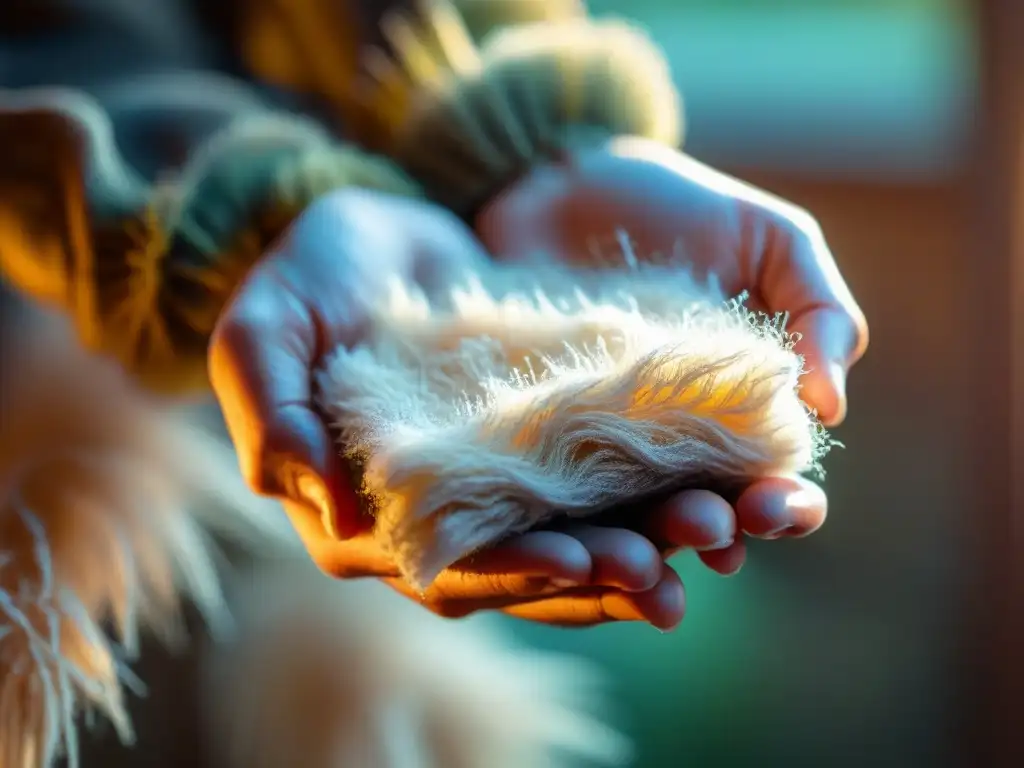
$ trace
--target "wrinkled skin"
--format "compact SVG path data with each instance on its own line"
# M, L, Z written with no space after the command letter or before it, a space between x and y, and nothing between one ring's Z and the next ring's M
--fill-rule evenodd
M223 316L210 349L211 375L248 480L258 492L281 497L312 558L324 571L339 578L378 577L440 615L455 617L489 609L544 623L579 626L634 619L668 630L681 622L685 608L684 586L665 558L680 549L695 549L706 566L726 576L740 570L746 555L744 536L772 539L810 534L825 521L826 499L822 489L800 477L761 479L732 500L699 490L686 491L630 519L630 528L614 517L521 535L444 573L425 595L414 594L401 580L393 564L373 544L321 418L311 405L310 373L326 350L357 341L366 318L361 310L383 288L382 275L404 273L429 288L497 252L511 258L541 253L576 261L590 258L592 238L612 244L616 229L627 230L639 255L678 252L699 271L713 271L730 293L746 289L763 309L790 312L790 329L802 335L798 348L808 363L802 393L828 426L838 424L846 414L845 377L868 344L864 318L843 282L814 219L804 212L676 153L641 141L623 140L604 147L582 151L522 177L478 214L475 234L448 213L424 203L359 191L338 191L313 204L250 275Z

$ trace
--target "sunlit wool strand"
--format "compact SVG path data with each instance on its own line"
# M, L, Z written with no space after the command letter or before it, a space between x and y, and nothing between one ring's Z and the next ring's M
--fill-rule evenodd
M730 491L760 476L816 470L830 443L818 421L799 398L798 379L803 366L779 318L758 315L694 282L686 272L670 265L584 272L532 263L525 267L496 266L448 297L429 299L409 285L397 283L389 301L378 304L374 334L356 349L336 349L317 378L322 407L338 430L340 445L360 472L362 494L376 517L375 533L412 583L424 588L446 567L477 550L558 517L582 516L681 488L700 487Z
M275 768L295 764L308 768L355 766L389 768L563 768L584 757L589 764L622 765L630 754L626 742L601 722L594 705L604 697L593 671L573 657L516 648L480 621L444 622L380 584L357 582L340 589L310 565L297 563L261 570L240 581L231 601L239 609L237 642L221 646L210 659L207 699L215 713L210 722L215 731L219 758L230 768Z
M184 638L180 610L184 600L194 601L216 637L232 629L217 575L217 556L207 529L233 532L249 543L279 539L279 528L267 503L253 499L238 474L233 452L184 413L155 406L125 378L117 367L81 351L63 324L31 318L5 339L0 384L0 582L0 764L14 768L48 768L64 755L71 766L78 766L78 719L98 714L110 719L123 742L134 741L123 689L141 690L127 665L139 650L139 633L146 629L172 645ZM200 509L208 512L208 520L196 516Z

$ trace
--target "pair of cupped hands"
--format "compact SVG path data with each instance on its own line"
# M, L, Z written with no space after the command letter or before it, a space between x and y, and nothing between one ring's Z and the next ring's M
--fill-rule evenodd
M376 577L439 615L456 618L486 609L549 624L584 626L614 621L644 621L664 631L678 626L685 612L685 587L666 559L680 550L693 549L705 566L722 575L734 574L744 565L747 538L774 539L805 536L820 528L826 517L826 495L814 482L795 476L762 478L731 499L704 490L686 490L651 507L519 535L444 572L424 594L410 588L370 535L327 425L314 406L311 375L324 355L338 346L356 344L367 327L367 309L395 274L419 282L426 290L437 289L497 254L506 259L542 253L574 262L588 259L594 235L628 232L638 255L676 252L699 274L713 272L729 294L748 291L754 304L769 312L789 312L788 330L800 336L796 348L806 359L801 394L827 427L841 423L847 411L845 384L848 371L868 345L865 319L844 282L815 220L806 212L670 149L624 140L533 169L483 208L470 228L451 213L425 202L360 190L338 190L312 204L250 274L222 316L210 348L211 378L247 481L256 492L280 498L311 557L324 572L340 579Z

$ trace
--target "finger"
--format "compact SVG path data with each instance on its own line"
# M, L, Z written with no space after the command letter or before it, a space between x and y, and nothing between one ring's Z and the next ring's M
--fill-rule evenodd
M858 349L861 336L857 322L844 312L828 307L804 307L791 314L786 330L798 338L795 349L803 358L805 372L800 381L800 390L802 399L814 409L825 426L836 426L845 419L848 406L846 390L846 382L849 368L860 358L862 352L849 353L850 349Z
M655 586L661 576L662 558L656 547L644 535L622 528L611 528L582 524L573 524L558 529L581 543L589 553L592 563L591 584L636 592L648 590Z
M425 604L436 613L452 617L465 615L467 601L497 601L495 605L504 605L509 598L519 598L586 584L590 576L591 564L590 556L582 544L567 535L546 531L530 532L468 562L446 570L423 592L406 583L391 558L374 542L368 533L340 542L327 538L318 520L306 507L287 503L285 507L308 552L321 570L334 577L344 579L374 577L390 580L390 586L409 598Z
M418 591L401 578L390 579L389 583L396 591L423 604L433 612L449 618L457 618L479 610L502 607L514 600L560 591L588 583L592 566L591 558L585 547L575 539L562 533L547 531L525 533L489 551L443 571L426 590Z
M513 576L537 576L547 578L556 586L565 588L590 584L593 565L591 555L581 542L567 534L553 531L532 531L515 537L492 548L468 558L442 573L439 581L450 579L458 582L459 575L500 577ZM473 597L469 593L447 590L452 597Z
M727 548L713 551L703 551L698 553L698 557L704 565L713 571L723 576L732 576L739 572L746 561L747 551L746 543L741 537Z
M440 579L422 592L413 587L402 577L384 578L384 583L406 598L418 603L438 616L454 619L464 617L480 611L496 610L547 593L556 593L560 590L552 585L550 580L542 576L530 576L521 574L483 575L457 572L445 580Z
M789 312L788 331L801 335L795 349L804 357L807 372L803 379L802 394L827 426L842 422L846 412L846 379L848 370L865 352L868 342L868 331L865 318L842 277L817 223L801 211L772 216L765 241L767 245L759 260L760 281L757 289L771 311Z
M616 590L586 590L510 605L501 610L506 614L530 621L566 627L587 627L610 622L631 621L645 621L664 631L674 629L684 618L686 603L685 590L678 575L668 565L663 565L661 578L652 589L642 592L629 593Z
M658 547L663 550L695 549L700 551L724 549L732 544L737 532L735 513L731 505L719 495L706 490L688 490L675 495L651 511L640 531Z
M301 502L316 510L325 529L338 538L354 535L359 526L355 497L326 425L312 407L310 371L317 353L316 326L297 300L291 300L288 291L272 278L270 271L255 272L222 318L211 342L209 361L211 382L221 405L230 435L236 446L242 471L248 483L257 493Z
M827 517L827 497L822 489L808 480L798 477L785 478L781 477L761 480L750 485L739 497L736 504L737 522L741 530L751 536L764 539L807 536L820 528Z

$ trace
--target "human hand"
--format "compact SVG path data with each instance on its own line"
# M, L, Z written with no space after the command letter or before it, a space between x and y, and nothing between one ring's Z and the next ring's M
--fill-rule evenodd
M531 532L474 557L445 572L423 596L412 592L398 576L398 571L370 537L328 429L312 404L311 374L324 354L338 346L356 344L367 325L367 308L382 295L388 278L399 275L414 279L426 290L444 285L455 273L472 268L488 258L469 230L447 212L421 202L372 192L349 190L329 194L306 210L272 252L255 266L222 315L210 347L210 374L247 482L259 493L280 498L312 558L327 573L340 578L377 577L444 616L461 616L481 609L502 610L550 623L575 624L619 620L645 620L663 629L675 626L682 618L684 595L679 578L665 564L650 539L663 538L673 547L707 547L720 544L732 519L682 505L670 505L647 521L649 527L639 531L582 524L562 529Z
M699 274L713 273L729 295L747 291L755 308L789 314L788 330L801 337L795 349L804 356L807 373L801 378L802 396L828 427L839 424L847 414L846 379L848 370L865 353L868 337L865 319L842 278L816 221L806 212L767 193L744 184L670 148L638 139L618 139L607 145L569 153L559 162L533 169L480 211L474 227L490 252L513 258L543 253L592 265L595 244L616 247L619 232L627 233L638 259L653 254L678 255ZM745 559L745 542L738 532L765 539L807 535L821 526L826 516L826 496L818 486L800 477L777 477L757 481L732 500L701 491L687 491L666 503L707 519L732 520L732 536L725 547L699 553L704 563L722 574L737 571ZM664 553L672 550L668 536L654 538Z

